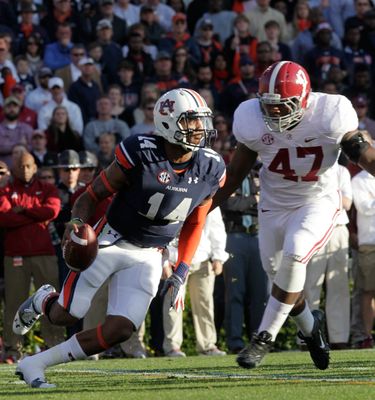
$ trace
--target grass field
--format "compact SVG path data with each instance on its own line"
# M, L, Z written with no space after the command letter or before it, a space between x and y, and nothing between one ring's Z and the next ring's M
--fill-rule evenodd
M330 368L325 371L318 370L312 366L308 353L302 352L285 352L268 354L260 368L253 370L245 370L236 366L235 356L217 357L188 357L183 359L159 358L152 358L141 360L124 359L76 362L48 369L47 377L49 381L58 384L57 388L48 390L30 389L14 376L15 366L0 365L0 399L34 399L79 400L83 399L160 400L172 399L185 400L189 399L200 400L238 399L271 400L297 399L306 400L354 400L358 399L375 400L375 350L332 351Z

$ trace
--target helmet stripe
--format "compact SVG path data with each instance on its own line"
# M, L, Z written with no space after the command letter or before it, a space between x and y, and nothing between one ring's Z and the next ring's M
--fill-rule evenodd
M194 100L194 101L198 107L204 107L205 105L203 100L199 94L192 90L186 88L182 89L187 92L191 95Z
M289 62L290 61L282 61L277 64L273 70L270 78L269 87L269 93L271 94L275 94L275 85L278 74L283 65Z

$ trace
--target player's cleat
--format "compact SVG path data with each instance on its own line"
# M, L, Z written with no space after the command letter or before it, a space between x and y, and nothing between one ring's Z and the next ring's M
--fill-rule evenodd
M274 342L272 342L272 337L270 333L266 331L263 331L258 334L254 333L251 339L250 345L239 352L236 360L239 365L244 368L254 368L258 366L261 362L266 354L272 349Z
M49 383L45 380L44 373L44 368L40 366L35 362L31 361L32 357L26 357L20 361L16 369L15 373L20 379L25 381L31 388L46 389L54 388L57 386Z
M55 288L48 284L42 286L18 308L18 310L14 318L13 325L13 331L15 334L22 335L26 334L32 327L42 314L42 303L46 296L51 293L56 292Z
M312 337L305 337L302 332L298 332L298 337L305 342L310 353L310 355L315 365L319 369L324 370L328 368L330 359L329 354L330 349L324 333L324 313L320 310L313 310L312 313L314 317L314 324L312 333Z

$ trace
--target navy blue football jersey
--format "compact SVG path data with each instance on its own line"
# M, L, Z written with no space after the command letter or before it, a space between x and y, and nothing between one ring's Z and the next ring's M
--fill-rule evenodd
M182 226L183 222L203 200L214 195L225 178L225 165L220 155L210 149L200 149L194 152L188 168L181 173L176 173L167 158L163 145L164 139L155 135L133 135L120 143L116 149L116 162L123 169L130 180L130 186L125 187L117 193L107 212L107 218L110 225L126 239L145 247L164 246L175 238Z

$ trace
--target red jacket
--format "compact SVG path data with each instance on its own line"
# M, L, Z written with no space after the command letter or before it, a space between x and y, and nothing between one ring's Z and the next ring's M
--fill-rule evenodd
M36 179L27 185L16 179L0 190L0 227L6 228L5 239L5 256L23 256L54 255L55 252L48 229L48 222L56 218L60 210L61 204L56 187L52 185L43 183ZM16 206L21 206L25 208L24 212L16 213L11 209Z

